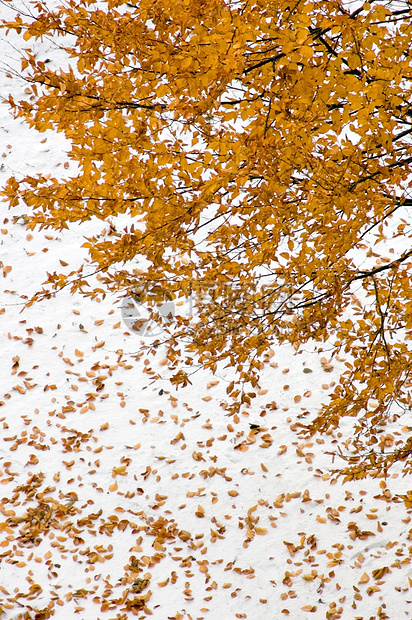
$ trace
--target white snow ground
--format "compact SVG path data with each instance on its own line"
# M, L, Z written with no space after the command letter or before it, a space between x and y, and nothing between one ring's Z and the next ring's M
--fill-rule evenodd
M308 350L297 355L292 347L273 347L273 357L265 359L261 394L237 421L226 416L223 404L231 372L223 370L213 377L202 369L192 376L192 385L176 393L167 380L170 375L162 351L134 360L141 340L127 332L120 316L120 305L110 298L99 304L62 290L55 298L22 311L25 300L40 288L47 272L72 270L84 259L80 245L88 227L63 232L26 230L23 206L9 212L3 203L0 230L0 276L3 282L0 305L1 345L0 401L0 619L78 618L82 620L143 618L166 619L305 618L351 619L411 617L412 549L411 510L389 498L408 489L409 481L393 471L390 477L343 484L329 473L336 465L330 455L345 438L340 432L305 442L299 439L294 425L305 411L315 414L339 375L339 368L325 374L318 353ZM66 160L64 138L50 133L37 134L12 118L6 105L0 106L0 187L10 175L41 171L58 174ZM1 95L11 92L17 99L24 86L0 73ZM0 45L3 60L17 55L2 38ZM263 429L252 435L249 423L260 423Z

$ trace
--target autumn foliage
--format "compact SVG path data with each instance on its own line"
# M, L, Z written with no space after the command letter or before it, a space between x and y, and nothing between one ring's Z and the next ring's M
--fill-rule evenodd
M52 36L67 52L68 68L56 68L26 48L20 71L32 91L25 101L8 100L15 114L40 131L51 129L64 133L73 143L69 157L78 164L79 172L66 179L40 176L10 178L4 193L11 206L25 202L32 227L66 228L72 222L111 221L106 237L90 236L85 242L99 278L97 289L79 272L70 277L53 273L38 299L68 286L94 297L109 289L123 294L138 289L140 298L155 303L193 295L197 302L196 320L178 319L170 326L169 359L183 359L188 366L196 358L213 370L222 361L237 369L239 381L229 385L233 412L250 402L258 385L261 355L275 342L291 341L297 350L309 340L327 344L329 355L347 359L339 384L308 431L315 432L337 427L344 416L356 417L354 441L364 460L352 459L356 476L402 461L408 471L412 462L412 439L385 452L379 448L379 435L392 417L392 404L410 409L412 315L410 225L408 215L412 202L408 188L412 158L412 5L408 2L370 2L351 10L352 4L336 0L319 1L231 2L220 0L110 0L95 3L90 0L69 0L55 10L33 1L33 16L18 16L4 27L22 34L28 46L33 38ZM172 379L178 385L189 381L182 369Z

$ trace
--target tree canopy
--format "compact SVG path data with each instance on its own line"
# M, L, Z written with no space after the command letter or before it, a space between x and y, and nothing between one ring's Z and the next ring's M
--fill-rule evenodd
M113 223L105 238L89 237L85 243L100 280L98 288L90 286L80 271L70 277L55 273L34 301L67 286L93 297L110 291L127 292L139 290L140 297L154 303L194 294L197 305L196 321L179 318L169 340L169 358L190 364L196 358L213 370L220 361L235 367L239 378L228 387L232 414L250 402L258 385L261 355L276 342L290 341L297 349L309 341L327 342L331 356L347 355L346 367L328 402L306 431L312 433L336 427L344 416L356 417L354 441L364 459L354 458L352 470L358 476L403 460L405 472L412 466L412 439L397 444L391 453L380 451L378 436L390 419L394 401L408 412L411 404L412 364L411 226L408 215L412 200L408 187L412 157L412 3L377 1L356 4L338 0L253 2L220 0L66 0L53 11L44 2L32 2L32 14L21 14L3 27L21 34L25 41L50 36L67 52L68 66L55 69L28 47L21 60L21 75L28 83L31 96L21 101L8 100L15 114L40 131L51 129L65 133L72 145L69 157L78 164L78 173L64 179L41 175L10 179L3 193L11 206L26 203L30 226L60 228L90 220L108 220ZM177 385L188 383L188 375L181 369L172 378Z

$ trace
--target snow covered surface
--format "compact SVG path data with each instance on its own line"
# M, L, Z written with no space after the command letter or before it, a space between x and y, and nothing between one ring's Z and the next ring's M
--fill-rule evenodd
M406 492L410 483L394 469L389 478L343 483L330 472L345 463L330 456L346 438L343 431L306 441L299 438L297 423L314 416L339 376L339 366L326 370L320 359L328 353L307 349L297 354L292 347L277 347L264 360L260 396L235 419L225 414L226 388L233 375L222 368L214 377L200 368L191 377L192 385L176 392L167 381L171 375L162 350L138 356L141 345L149 342L129 333L121 319L120 303L110 297L99 304L63 290L56 297L22 311L25 301L40 288L48 272L74 270L83 259L82 238L91 232L87 225L62 232L26 230L23 206L10 211L2 204L0 234L0 275L3 284L0 303L1 349L0 398L0 618L125 619L133 617L158 619L245 618L409 618L412 610L412 522L403 501L391 501L392 496ZM61 135L38 134L12 118L6 105L0 106L0 186L13 174L44 172L63 175L67 146ZM1 93L20 97L25 86L1 73ZM3 62L18 55L3 39L0 43Z

